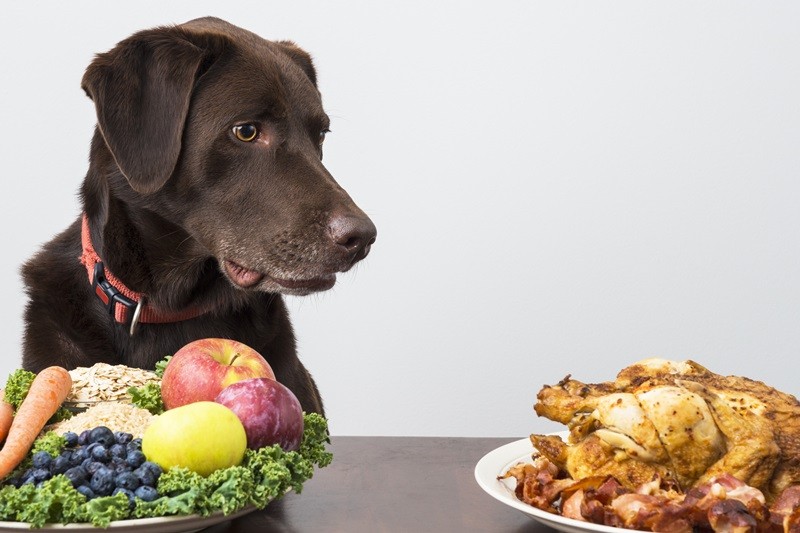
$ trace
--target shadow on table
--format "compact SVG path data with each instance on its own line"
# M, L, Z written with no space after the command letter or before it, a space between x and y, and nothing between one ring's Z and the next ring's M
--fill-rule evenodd
M286 518L283 507L283 500L278 500L271 503L262 511L256 511L232 521L226 522L203 530L203 533L250 533L254 532L263 533L299 533L298 531L285 523Z
M515 530L515 533L549 533L555 531L555 530L538 522L532 520L527 524L523 525Z

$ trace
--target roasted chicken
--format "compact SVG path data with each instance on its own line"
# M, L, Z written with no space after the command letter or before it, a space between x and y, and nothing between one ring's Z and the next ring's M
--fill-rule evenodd
M571 432L566 442L555 436L531 435L532 444L544 456L575 479L611 475L626 487L633 488L658 477L684 491L723 474L731 475L764 493L769 502L789 486L800 484L800 404L795 397L748 378L718 375L692 361L676 362L660 359L646 359L622 370L613 382L586 384L567 377L556 385L542 387L534 410L538 415L566 424Z

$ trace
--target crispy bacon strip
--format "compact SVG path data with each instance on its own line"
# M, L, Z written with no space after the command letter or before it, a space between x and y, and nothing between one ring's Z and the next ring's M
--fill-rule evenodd
M513 476L517 482L515 491L517 498L528 504L551 513L559 514L557 510L552 503L559 499L562 491L575 483L572 479L566 478L552 462L541 456L535 458L533 464L523 464L512 467L499 479L505 479Z
M724 499L716 502L709 508L708 513L709 522L713 530L720 533L754 533L757 531L758 523L754 517L748 512L747 508L741 501L734 499Z
M794 510L783 518L782 523L783 531L786 533L800 533L800 508L795 508Z
M778 526L784 531L800 532L800 485L786 488L773 503L769 510L770 516L770 521L773 525Z

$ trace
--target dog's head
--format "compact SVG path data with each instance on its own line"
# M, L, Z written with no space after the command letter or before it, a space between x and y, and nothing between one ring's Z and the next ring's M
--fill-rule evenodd
M82 86L96 106L99 132L129 188L128 194L183 230L219 262L221 272L238 288L302 295L334 286L336 276L366 256L376 236L375 226L337 183L322 164L322 147L329 125L316 84L316 73L309 55L289 41L272 42L218 19L205 17L179 26L158 28L137 33L107 53L98 55L84 75Z

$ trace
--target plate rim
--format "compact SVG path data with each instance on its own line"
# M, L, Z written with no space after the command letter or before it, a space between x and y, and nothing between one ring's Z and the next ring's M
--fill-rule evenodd
M54 530L77 531L104 531L110 529L140 529L146 530L158 526L179 526L184 523L188 524L197 523L198 529L189 528L184 531L196 531L220 523L238 518L257 510L253 504L248 505L226 516L222 511L217 511L208 516L201 516L197 514L125 519L121 520L111 521L106 528L95 526L89 522L78 522L65 524L57 523L47 523L39 528L33 528L30 522L22 522L0 521L0 531L50 531Z
M530 456L535 452L529 438L524 438L506 444L492 450L483 456L477 463L474 470L474 475L477 483L485 492L500 502L524 513L545 525L564 531L584 530L605 533L618 533L622 531L634 531L629 529L586 522L547 512L525 503L516 498L513 487L514 480L506 481L500 480L496 478L507 471L509 467L522 462L530 462ZM565 438L569 435L567 431L546 434Z

